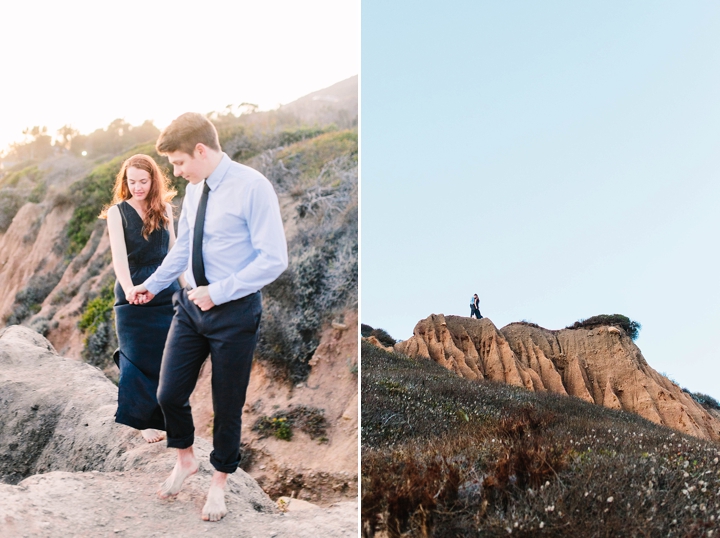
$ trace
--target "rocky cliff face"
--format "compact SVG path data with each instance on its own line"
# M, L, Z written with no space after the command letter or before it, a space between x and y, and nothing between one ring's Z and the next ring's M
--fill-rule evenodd
M615 327L600 327L592 329L568 329L552 331L522 323L515 323L498 330L489 319L477 319L439 314L419 321L411 338L395 345L395 350L413 357L428 358L468 379L475 380L486 379L510 384L536 391L548 391L573 396L607 407L636 413L649 420L701 438L720 441L720 419L703 408L678 386L651 368L638 348L622 329Z

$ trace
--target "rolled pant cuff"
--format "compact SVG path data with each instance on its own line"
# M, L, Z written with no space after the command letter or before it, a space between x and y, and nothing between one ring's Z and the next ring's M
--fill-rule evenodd
M241 461L239 460L230 464L224 464L215 459L213 453L211 453L210 458L210 463L217 471L225 473L230 474L234 473L237 469Z
M194 443L194 433L184 438L173 438L167 437L167 448L174 448L183 449L191 447Z

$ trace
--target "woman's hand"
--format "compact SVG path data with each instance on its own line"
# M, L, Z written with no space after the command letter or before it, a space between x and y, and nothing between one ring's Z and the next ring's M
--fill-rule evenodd
M148 291L146 287L143 284L132 287L126 294L127 301L131 304L138 305L145 304L149 302L153 299L155 295Z

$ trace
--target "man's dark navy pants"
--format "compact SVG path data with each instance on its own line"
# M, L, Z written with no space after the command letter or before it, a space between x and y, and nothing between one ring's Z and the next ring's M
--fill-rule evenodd
M231 474L237 469L240 460L239 451L242 421L241 419L262 310L261 292L216 306L203 313L187 296L187 290L182 289L173 296L175 314L171 324L164 350L158 390L158 401L165 417L168 448L188 448L194 444L194 428L189 398L195 387L202 364L210 353L212 368L212 392L214 413L213 436L214 449L209 459L216 470Z

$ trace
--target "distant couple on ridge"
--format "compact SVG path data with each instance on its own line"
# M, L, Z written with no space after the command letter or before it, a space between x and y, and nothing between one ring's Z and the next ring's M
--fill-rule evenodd
M471 298L470 309L471 307L471 312L470 316L472 319L473 315L476 319L482 319L483 317L480 312L479 307L479 298L477 294L474 294Z
M271 184L260 172L231 160L221 149L215 126L201 114L187 113L177 118L162 132L155 146L158 153L167 157L176 176L188 180L175 240L170 182L150 156L137 154L124 161L116 179L112 202L100 216L107 219L115 275L115 311L119 348L115 358L120 370L116 421L140 430L147 442L157 442L167 436L167 446L178 449L176 464L168 479L159 487L158 496L163 499L177 495L185 479L198 471L198 463L193 451L194 428L189 399L197 381L200 369L209 353L212 362L213 448L209 459L215 470L202 513L203 520L218 521L227 514L223 490L228 476L236 470L240 462L241 419L262 310L260 289L275 280L289 265L286 242L277 196Z

